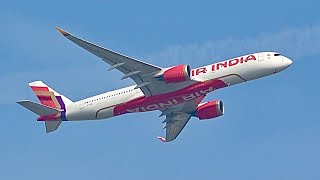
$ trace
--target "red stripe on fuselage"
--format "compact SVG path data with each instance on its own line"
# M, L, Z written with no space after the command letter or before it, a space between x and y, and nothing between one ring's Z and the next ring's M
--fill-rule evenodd
M128 109L132 110L133 109L138 109L135 111L139 112L156 110L157 109L162 109L160 108L156 108L159 107L159 103L169 104L171 103L174 105L182 103L188 101L188 95L190 95L194 96L194 99L203 96L204 96L208 93L204 90L208 90L210 88L214 90L217 89L222 88L227 86L222 80L216 79L212 79L214 80L210 80L203 82L196 83L192 85L177 91L165 94L161 94L153 96L147 97L140 97L136 99L115 106L114 110L114 114L115 116L127 113L129 112ZM193 100L191 96L189 100ZM151 108L146 108L149 106ZM138 108L142 108L142 110L140 109ZM201 92L202 94L198 93ZM186 96L187 94L187 97L183 97Z

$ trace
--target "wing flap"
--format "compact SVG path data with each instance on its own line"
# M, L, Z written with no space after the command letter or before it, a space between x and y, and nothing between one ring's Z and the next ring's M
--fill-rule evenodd
M176 112L166 117L166 127L165 125L166 131L166 136L165 141L168 142L173 141L179 135L190 119L192 115L180 112Z
M166 128L166 138L158 137L159 140L163 142L168 142L172 141L177 138L178 134L179 135L190 119L192 115L191 114L195 111L196 111L198 104L203 100L205 96L201 96L193 100L186 102L182 104L179 104L175 106L161 110L162 112L160 116L162 116L166 115L166 119L161 123L166 123L164 127L165 130Z

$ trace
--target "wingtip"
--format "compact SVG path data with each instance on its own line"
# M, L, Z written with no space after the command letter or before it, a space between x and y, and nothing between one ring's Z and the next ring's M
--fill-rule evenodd
M156 137L163 143L167 142L166 141L166 139L160 136Z
M71 34L66 31L58 27L56 27L56 30L62 34L64 36L68 36Z
M16 103L20 104L30 101L28 100L20 100L16 101Z

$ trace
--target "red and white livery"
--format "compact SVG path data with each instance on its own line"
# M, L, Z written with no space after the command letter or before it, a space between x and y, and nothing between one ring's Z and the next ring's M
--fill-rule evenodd
M59 28L56 28L61 34L76 44L95 55L111 66L109 70L116 69L120 71L124 74L122 79L131 78L136 84L128 87L108 92L78 101L74 102L50 88L41 81L36 81L29 84L41 103L38 103L27 100L18 101L19 104L39 115L38 121L44 121L46 126L46 131L51 132L57 129L62 121L75 121L104 119L129 113L145 112L157 110L161 111L160 116L166 116L164 123L165 123L166 137L157 137L163 142L173 141L179 134L192 116L196 117L200 120L204 120L216 118L224 114L224 106L222 101L217 100L201 103L201 102L207 94L219 89L263 77L277 73L289 67L292 63L290 59L276 52L263 52L255 53L238 57L197 68L191 69L189 65L183 64L167 68L158 67L121 54L81 39Z

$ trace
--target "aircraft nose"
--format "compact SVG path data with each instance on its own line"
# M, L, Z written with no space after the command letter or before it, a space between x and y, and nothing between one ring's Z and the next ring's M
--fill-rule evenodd
M288 67L294 62L292 60L286 57L283 57L282 59L284 64L286 64L284 65Z
M276 72L279 72L284 70L288 68L293 62L292 60L288 58L283 56L281 62L279 62L276 68Z

